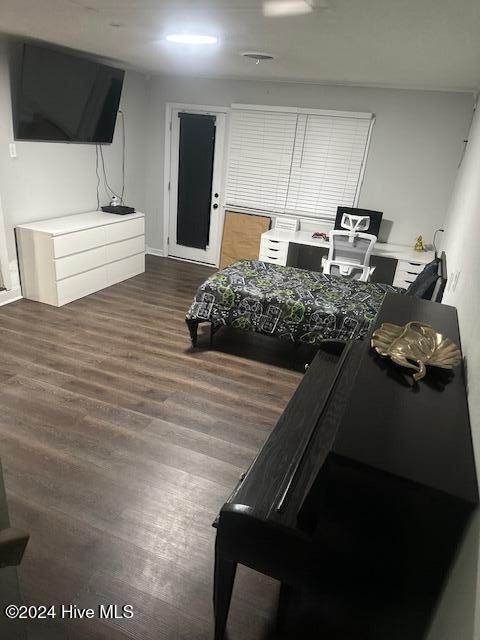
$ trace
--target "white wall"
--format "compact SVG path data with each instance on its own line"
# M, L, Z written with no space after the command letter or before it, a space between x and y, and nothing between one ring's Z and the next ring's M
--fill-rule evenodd
M420 233L430 242L435 229L443 225L459 161L471 119L473 107L473 95L465 93L430 92L335 86L192 78L154 77L151 82L149 104L149 162L147 177L147 244L161 250L163 241L163 182L165 107L166 102L179 102L217 106L228 106L232 103L250 103L374 112L377 118L374 128L367 168L359 205L367 208L383 210L385 217L394 223L388 241L411 245Z
M7 239L10 259L16 258L12 227L18 223L96 209L95 145L37 142L16 142L17 158L10 159L8 145L13 139L9 74L8 65L8 42L0 39L0 189L7 232ZM145 209L145 164L147 93L148 80L143 75L128 71L125 79L120 107L125 113L127 158L126 167L126 203L131 204L141 211ZM121 175L122 141L120 119L118 117L113 144L104 146L107 176L111 187L116 191L121 189ZM100 204L107 204L109 199L102 186L100 194Z
M479 337L480 321L480 251L479 247L480 229L480 109L477 109L469 135L469 140L456 183L446 222L446 231L443 244L446 252L449 278L443 302L456 306L458 311L462 344L467 372L470 417L478 474L480 457L480 341ZM443 605L440 609L430 636L431 640L478 640L480 636L480 516L478 512L467 536L446 590Z
M456 171L471 117L473 97L466 93L446 93L284 83L163 77L154 77L149 81L140 74L128 71L126 76L121 105L125 112L127 135L127 202L146 212L147 245L160 250L163 246L163 182L165 111L165 102L182 102L225 106L238 102L375 112L377 117L359 206L383 210L386 218L394 222L389 241L411 244L419 233L430 241L435 228L442 226ZM7 228L9 253L14 258L13 225L26 221L88 210L96 207L95 149L92 145L16 142L18 158L10 159L7 146L13 139L6 41L0 40L0 189ZM118 122L113 144L104 148L108 175L113 189L119 189L121 182L121 138ZM101 203L109 199L102 188Z

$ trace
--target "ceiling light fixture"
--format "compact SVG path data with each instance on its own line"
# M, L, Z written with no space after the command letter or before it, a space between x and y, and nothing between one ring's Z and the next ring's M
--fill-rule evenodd
M265 61L269 61L274 59L274 56L270 54L266 53L258 52L243 52L241 55L244 57L254 60L257 65L261 62Z
M198 45L204 45L215 44L219 41L217 37L208 35L192 34L180 33L182 34L170 34L166 36L166 41L179 44Z
M300 15L311 13L315 9L323 9L328 7L328 2L325 0L265 0L263 3L263 12L266 17L276 17Z

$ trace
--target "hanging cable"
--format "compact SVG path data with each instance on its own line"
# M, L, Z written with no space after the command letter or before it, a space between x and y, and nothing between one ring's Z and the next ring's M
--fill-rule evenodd
M435 258L439 257L438 256L438 251L436 242L436 238L438 233L444 233L444 229L440 228L436 230L433 237L433 245L435 253Z
M97 180L96 187L97 211L100 210L100 197L99 193L101 178L100 180L99 169L99 163L98 148L98 144L95 145L96 159L96 176Z
M123 110L119 110L119 114L121 114L122 122L122 184L121 199L121 203L124 204L125 186L125 176L126 154L126 146L125 123L125 118Z
M110 192L111 194L112 195L120 199L120 197L110 186L108 182L105 165L105 161L103 151L103 147L100 143L99 147L100 149L100 156L101 160L104 183L106 190Z
M125 178L126 156L126 147L125 124L125 120L123 111L119 109L119 114L121 114L122 130L122 184L121 195L115 192L111 187L108 181L106 172L105 161L103 153L103 148L100 144L100 152L104 182L106 190L110 192L113 196L118 197L122 205L124 203L125 189Z

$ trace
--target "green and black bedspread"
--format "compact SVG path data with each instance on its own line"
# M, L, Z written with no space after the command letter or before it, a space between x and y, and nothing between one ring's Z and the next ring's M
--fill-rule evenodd
M243 260L233 264L209 277L200 287L186 317L194 344L197 323L209 322L216 328L222 325L269 335L297 343L316 344L326 340L362 339L368 331L379 310L386 292L405 292L388 284L370 283L257 261Z

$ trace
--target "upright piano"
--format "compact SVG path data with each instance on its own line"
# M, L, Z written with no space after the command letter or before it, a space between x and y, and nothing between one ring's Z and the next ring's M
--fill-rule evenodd
M270 437L223 507L217 517L214 587L215 640L223 640L237 564L245 565L281 581L279 619L286 629L294 617L297 637L347 640L419 640L424 639L453 559L479 499L462 364L452 371L429 368L426 378L415 384L410 372L375 354L368 340L347 343L340 353L318 352ZM460 345L457 315L453 307L396 294L387 295L374 328L386 321L401 325L412 320L425 321ZM317 629L312 636L307 625Z

